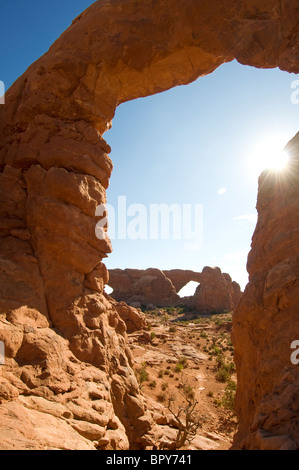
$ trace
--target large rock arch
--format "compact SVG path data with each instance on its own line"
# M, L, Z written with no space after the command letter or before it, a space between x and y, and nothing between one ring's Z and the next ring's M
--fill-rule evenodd
M299 72L298 33L298 8L296 0L225 0L221 2L186 0L102 0L95 3L74 21L72 25L53 45L47 53L30 67L6 93L6 105L0 107L1 229L1 339L6 339L9 362L30 369L30 359L40 357L36 367L16 378L11 393L13 398L23 383L27 391L39 389L42 363L46 360L45 382L51 395L70 393L72 380L66 360L48 360L48 345L56 339L60 358L74 354L77 369L88 363L101 369L110 385L110 400L115 414L120 420L114 422L112 429L123 433L119 446L142 445L141 436L148 430L150 423L131 370L124 325L116 311L102 293L107 273L101 261L111 249L109 239L99 240L94 237L95 205L105 201L105 194L112 168L108 146L102 137L114 115L116 106L125 101L163 91L177 85L187 84L202 75L210 73L222 63L237 59L242 63L262 68L277 67L290 72ZM238 408L242 431L236 445L249 448L261 442L251 438L252 413L247 413L247 401L253 402L249 392L243 402L239 399ZM245 325L263 335L258 322L271 327L271 307L263 308L253 326L250 316L243 322L241 308L235 323L235 338ZM237 345L237 362L241 389L254 389L250 371L244 375L244 351ZM255 291L255 299L260 300L261 280L253 275L250 282L250 292ZM253 400L256 415L265 393L262 386ZM288 195L285 202L295 222L297 211L292 202L294 195ZM271 217L263 208L263 198L269 196L260 194L261 225ZM292 280L292 295L288 300L288 312L295 304L296 280ZM298 427L290 426L288 432L298 443ZM249 346L258 353L259 341L255 338ZM294 230L290 230L293 254L296 248ZM286 424L281 427L279 418L274 431L280 435ZM275 390L284 383L281 377L276 379ZM110 426L110 444L117 441ZM253 252L259 244L259 237L254 237ZM265 279L268 267L266 263L261 270ZM33 331L27 331L23 326L29 322ZM274 386L272 382L267 392L270 397ZM275 404L269 400L269 414ZM287 261L291 247L283 255ZM254 369L259 370L260 364L258 358ZM272 429L270 423L266 425L266 432ZM276 188L270 184L270 192ZM274 206L271 216L276 214Z

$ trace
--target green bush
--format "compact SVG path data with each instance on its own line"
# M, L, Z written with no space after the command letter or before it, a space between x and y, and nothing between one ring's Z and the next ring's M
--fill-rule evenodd
M139 371L139 382L140 384L144 383L144 382L149 380L149 375L146 369L147 366L146 363L142 363L142 366L140 370Z
M183 364L179 363L177 363L175 367L175 371L177 372L181 372L184 368Z
M153 389L154 388L157 386L157 382L156 381L152 381L149 383L149 387Z
M223 365L218 371L216 375L216 378L218 381L223 383L228 382L228 381L230 378L230 374Z
M231 380L230 380L227 385L226 389L225 390L224 396L222 400L222 404L224 407L225 408L231 411L234 411L234 406L236 391L237 386L235 382Z

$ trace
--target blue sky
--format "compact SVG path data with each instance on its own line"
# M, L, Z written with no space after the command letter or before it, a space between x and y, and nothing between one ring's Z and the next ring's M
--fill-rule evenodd
M115 167L107 194L109 203L117 208L118 196L126 196L127 205L142 204L147 210L151 204L200 204L203 208L203 244L198 250L185 250L185 240L113 240L114 251L106 261L108 267L135 268L157 267L163 269L175 268L201 270L205 265L220 266L223 271L227 272L244 287L247 281L246 260L255 226L257 186L258 173L256 159L261 163L265 152L275 146L283 146L298 130L299 105L291 103L291 84L298 76L276 70L260 70L242 66L235 61L221 67L211 75L199 79L190 85L173 89L165 93L123 104L117 109L112 128L104 136L112 148L111 157ZM94 2L85 0L52 0L46 3L35 0L1 0L0 11L2 22L0 37L2 46L0 52L0 78L8 88L26 69L31 63L43 54L78 14Z

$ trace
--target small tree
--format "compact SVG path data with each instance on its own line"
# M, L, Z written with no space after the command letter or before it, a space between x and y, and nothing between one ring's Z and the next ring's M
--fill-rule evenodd
M187 383L182 383L181 389L179 392L183 399L183 404L175 408L174 403L175 400L174 397L170 397L168 401L168 409L174 418L176 422L178 430L175 443L175 449L179 449L184 446L186 442L190 443L196 435L197 431L201 426L201 421L198 415L197 410L198 401L195 399L194 392L191 386L186 384Z
M149 380L149 375L146 369L147 367L147 366L146 362L142 362L141 367L138 372L138 379L140 386L141 387L143 383Z

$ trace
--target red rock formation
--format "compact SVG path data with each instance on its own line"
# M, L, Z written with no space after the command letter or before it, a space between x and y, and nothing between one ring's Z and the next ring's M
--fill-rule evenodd
M249 282L242 299L233 318L233 339L235 347L235 357L238 374L238 387L236 408L240 421L240 428L235 440L235 448L274 450L281 449L297 449L299 445L299 421L298 408L299 386L298 380L299 366L291 363L291 343L299 338L298 316L299 294L299 214L298 210L299 192L299 132L287 147L292 159L288 169L282 175L264 171L259 180L259 193L257 206L259 217L248 260Z
M191 281L193 281L199 283L201 282L201 273L196 272L189 270L174 269L172 270L165 270L163 271L166 276L172 283L177 293L187 284Z
M201 274L201 282L197 289L191 302L192 306L200 312L210 313L212 312L217 313L230 312L234 310L242 296L240 287L235 281L233 284L231 277L227 274L223 274L219 268L205 267Z
M110 301L114 306L118 313L120 317L125 323L127 328L127 332L130 333L140 330L148 329L148 326L145 315L142 314L140 310L129 306L124 302L113 302L110 297Z
M240 299L242 294L239 284L232 281L231 277L227 274L223 274L219 268L213 268L205 267L202 273L186 270L176 270L162 271L151 268L147 270L128 269L124 270L119 269L109 270L109 284L113 291L111 295L115 300L127 302L130 306L136 303L140 305L167 306L173 306L181 304L185 304L193 308L200 313L216 313L229 312L234 310ZM193 297L181 298L177 294L181 288L192 280L200 283Z
M113 290L112 297L117 300L126 302L133 305L133 304L137 303L141 305L149 305L168 306L177 304L180 299L175 290L174 286L161 270L152 268L146 270L130 269L123 270L117 269L113 270L109 270L109 285Z
M238 0L211 1L159 0L106 0L95 3L74 21L72 25L54 44L47 53L30 67L6 93L6 105L0 107L0 193L0 339L5 342L7 363L2 372L0 391L3 403L0 407L1 448L94 448L94 440L100 448L146 447L145 433L152 424L131 368L132 358L127 346L125 325L114 306L102 293L107 271L100 262L111 250L110 241L95 239L95 206L105 201L105 194L112 168L108 146L101 136L109 126L117 105L128 100L163 91L177 85L186 84L235 58L242 63L259 67L280 67L291 72L298 72L298 9L296 0L245 0L241 6ZM272 220L272 215L265 211L260 225ZM250 289L257 292L260 284L253 277ZM292 207L292 194L286 193L285 204ZM268 373L276 375L277 369L275 363ZM255 369L263 368L257 359Z

